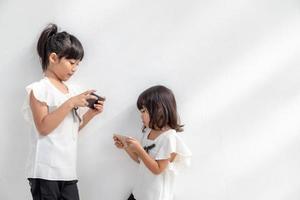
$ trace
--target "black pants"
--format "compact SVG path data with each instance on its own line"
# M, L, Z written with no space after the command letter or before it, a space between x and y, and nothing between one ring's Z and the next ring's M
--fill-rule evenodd
M41 179L34 179L28 178L31 189L31 193L33 198L33 200L79 200L79 195L77 185L78 180L70 181L53 181Z
M136 200L133 195L132 193L128 199L129 200Z

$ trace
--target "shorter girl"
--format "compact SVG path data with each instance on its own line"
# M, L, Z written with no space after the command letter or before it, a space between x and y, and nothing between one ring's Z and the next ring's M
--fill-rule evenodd
M191 153L177 132L183 131L182 126L178 122L176 103L174 96L171 90L163 86L154 86L144 91L139 97L137 101L137 106L141 113L141 117L143 124L143 136L140 144L135 138L126 138L127 145L124 145L118 137L114 136L115 145L120 149L124 149L133 160L139 163L139 167L137 177L137 181L128 200L172 200L174 191L174 180L176 173L179 169L188 165Z

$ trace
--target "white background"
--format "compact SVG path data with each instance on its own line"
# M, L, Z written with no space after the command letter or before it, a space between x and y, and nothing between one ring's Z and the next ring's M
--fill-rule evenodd
M72 0L33 1L0 0L0 89L1 93L0 130L0 200L31 199L28 183L25 176L25 165L29 146L28 127L24 120L20 110L25 96L25 86L41 78L42 73L36 51L36 42L41 31L50 22L57 23L60 28L74 34L83 44L86 53L78 71L71 80L91 89L97 89L98 93L107 97L104 113L98 117L82 131L79 143L78 165L80 197L84 200L125 200L131 189L136 166L124 153L114 148L111 137L114 132L138 137L141 124L135 104L138 96L143 90L156 84L163 84L172 89L176 96L182 121L185 125L185 131L182 136L193 153L192 166L177 178L176 200L300 200L300 66L300 0L233 0L229 1L215 0L206 1L200 0L162 0L158 1L128 0Z

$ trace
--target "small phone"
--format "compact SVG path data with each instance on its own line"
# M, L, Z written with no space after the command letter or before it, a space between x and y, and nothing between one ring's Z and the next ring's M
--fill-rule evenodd
M88 105L89 108L94 109L95 109L95 105L97 102L98 101L105 101L105 98L98 95L94 93L92 93L90 94L94 96L98 98L96 99L87 99Z
M121 142L125 148L128 146L126 140L128 137L129 136L126 136L118 134L113 134L114 138L115 136L120 142L121 140Z

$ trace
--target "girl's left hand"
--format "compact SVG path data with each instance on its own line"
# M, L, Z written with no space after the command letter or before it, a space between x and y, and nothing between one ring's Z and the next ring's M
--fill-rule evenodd
M132 151L133 152L139 153L142 149L143 151L143 148L139 142L139 141L134 138L130 137L129 136L126 140L126 141L128 145L128 149Z
M89 112L93 115L95 115L99 114L103 112L104 102L105 101L99 101L95 104L94 105L95 109L90 108L88 111Z

